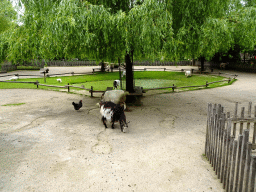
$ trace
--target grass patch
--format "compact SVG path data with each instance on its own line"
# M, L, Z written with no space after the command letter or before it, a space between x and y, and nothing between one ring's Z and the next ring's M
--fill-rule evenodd
M1 105L4 106L17 106L25 104L26 103L17 103L15 104L11 104Z
M165 87L172 86L173 84L177 87L190 86L194 86L205 85L207 80L210 84L210 82L223 80L227 78L221 76L207 75L198 75L196 74L191 77L186 77L183 72L178 72L156 71L135 71L134 73L135 85L143 87L145 89L150 88ZM87 88L91 88L92 85L95 90L105 91L107 87L113 87L113 80L119 79L119 73L117 72L110 73L106 72L105 73L97 72L98 73L87 75L70 76L54 77L46 77L46 83L44 83L44 78L39 78L19 79L16 81L31 82L35 82L37 81L41 84L53 85L60 86L64 86L68 84L78 86L84 85L86 89ZM0 82L0 89L21 88L35 89L36 85L32 84L18 83L4 83ZM218 83L211 84L206 88L212 88L229 85L227 81ZM56 88L39 86L40 89L55 90L61 90L61 88ZM199 89L201 88L183 88L189 90ZM56 79L61 78L62 82L60 84ZM122 87L125 88L125 80ZM166 89L166 91L172 90L171 87L170 89ZM234 82L234 79L230 84ZM71 88L72 90L77 88Z

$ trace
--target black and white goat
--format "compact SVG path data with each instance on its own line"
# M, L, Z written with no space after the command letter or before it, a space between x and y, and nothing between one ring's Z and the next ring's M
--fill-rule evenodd
M120 86L120 80L114 80L113 85L114 89L117 89L118 86Z
M114 129L114 123L119 121L121 129L122 132L126 133L128 128L128 124L126 121L126 117L124 113L124 106L120 106L119 104L116 104L112 102L101 102L100 105L100 112L102 116L102 121L105 126L105 128L107 128L106 121L111 122L112 124L112 129Z

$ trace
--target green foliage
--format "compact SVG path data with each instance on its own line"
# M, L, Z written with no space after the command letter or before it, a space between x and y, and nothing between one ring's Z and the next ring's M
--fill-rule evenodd
M235 33L234 34L235 43L236 41L238 45L239 44L242 49L242 51L254 50L254 48L256 44L256 7L245 7L235 12L230 16L230 20L232 21Z
M7 30L13 25L12 21L16 19L16 14L17 14L13 7L12 6L11 2L7 0L1 0L0 3L1 1L0 12L0 34L5 31Z
M12 6L11 2L7 0L1 0L0 13L0 63L2 63L6 58L8 51L8 45L10 31L17 25L15 23L17 14L13 7Z
M40 70L40 67L34 66L17 66L17 70Z
M30 62L39 59L51 60L56 59L90 58L99 61L109 61L114 62L119 58L123 58L125 54L132 51L135 58L138 59L179 60L181 58L187 59L196 58L203 56L209 59L217 52L225 52L231 48L234 44L241 46L243 50L250 50L255 47L256 21L255 6L254 1L250 0L245 1L245 6L238 0L213 0L209 1L197 0L181 0L177 1L173 0L87 0L19 0L24 4L25 12L21 20L23 25L0 35L0 55L2 60L8 56L7 59L15 63Z

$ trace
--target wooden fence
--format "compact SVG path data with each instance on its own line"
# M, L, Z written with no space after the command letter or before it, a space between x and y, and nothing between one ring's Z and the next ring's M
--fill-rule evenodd
M74 86L70 85L60 86L51 85L41 84L37 81L38 82L28 82L16 81L12 81L0 80L0 82L11 83L26 83L35 84L37 87L42 86L52 87L68 89L68 92L70 92L70 88L76 88L80 89L87 90L89 91L92 97L93 97L93 93L97 93L98 92L103 93L106 91L94 90L92 85L90 89L83 87ZM76 73L72 72L57 74L52 74L46 73L46 71L41 72L42 75L38 74L39 75L23 75L15 74L1 75L0 78L2 77L6 77L15 75L16 77L25 76L32 76L43 77L44 79L45 84L46 82L47 77L55 77L63 75L70 75L74 76L75 74L79 75L86 74L94 74L97 70L101 70L99 68L95 68L91 71L93 72L80 73ZM231 75L235 77L223 80L211 82L205 81L207 82L203 85L187 86L178 87L173 84L172 86L167 87L163 87L144 89L142 88L143 91L157 90L163 89L166 89L171 88L173 92L177 89L188 88L207 87L211 84L228 81L226 82L229 82L237 77L237 75ZM167 69L165 68L156 68L157 70L162 70L167 71ZM155 68L144 68L145 69L140 69L145 71L148 69L153 70L151 69L155 69ZM217 75L221 75L221 73L217 73ZM178 71L185 71L182 69ZM175 70L169 70L172 71L177 71Z
M183 66L192 65L192 62L190 61L180 61L176 62L168 61L134 61L133 65L134 64L136 66Z
M236 103L233 117L230 117L230 112L224 113L224 108L220 105L212 104L208 104L207 128L206 132L205 153L206 156L213 168L221 183L223 183L223 188L228 192L255 192L256 157L254 153L256 148L255 140L256 132L256 105L254 108L254 117L251 116L252 104L250 101L248 108L247 118L245 115L245 108L241 107L241 116L238 118L238 103ZM240 129L237 129L238 125Z

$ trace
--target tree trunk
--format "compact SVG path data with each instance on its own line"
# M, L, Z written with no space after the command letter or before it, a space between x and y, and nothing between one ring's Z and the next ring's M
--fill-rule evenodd
M103 60L101 63L101 72L105 72L105 65Z
M200 58L201 62L201 71L204 71L204 64L205 58L203 57Z
M132 54L127 53L125 56L126 68L126 91L130 92L128 93L132 93L134 92L133 79L133 64L131 60L131 58Z

